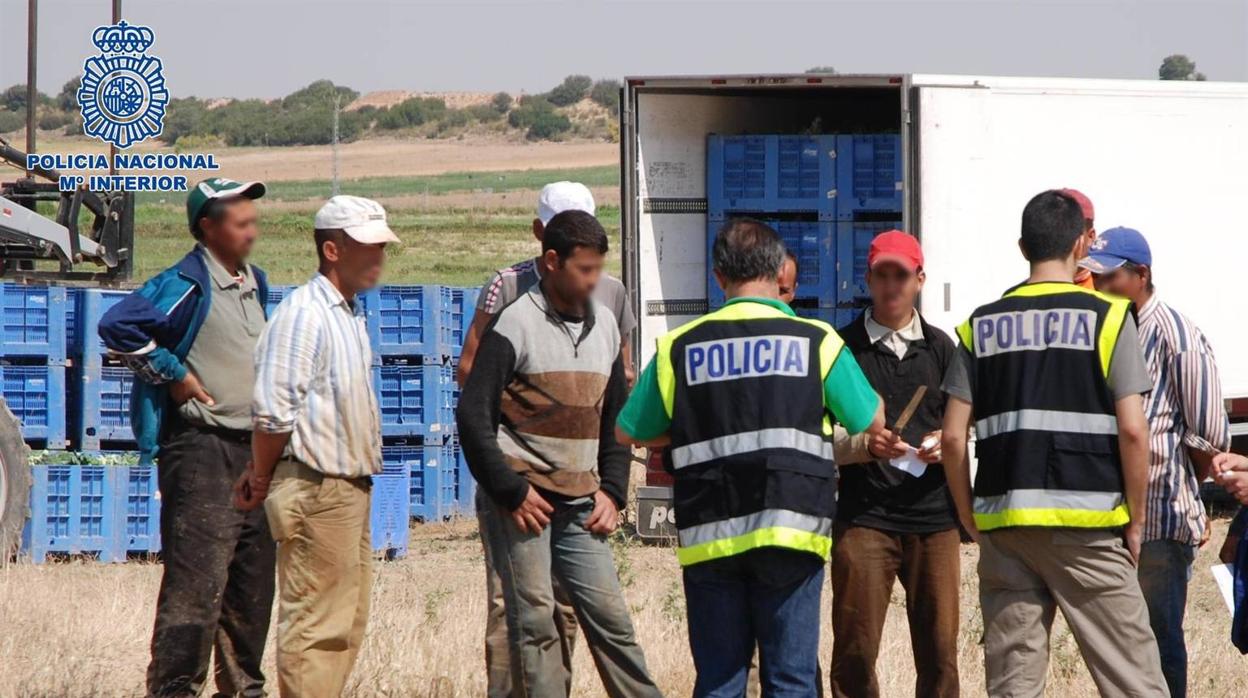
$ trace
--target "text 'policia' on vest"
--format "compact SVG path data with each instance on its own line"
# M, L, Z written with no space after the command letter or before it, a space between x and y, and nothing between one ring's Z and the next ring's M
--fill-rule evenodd
M973 405L978 465L974 488L974 520L980 531L1015 526L1110 528L1124 525L1129 521L1120 459L1115 401L1108 383L1111 359L1129 309L1130 302L1066 283L1038 283L1016 286L997 301L978 309L958 330L962 347L973 352L975 398Z
M761 547L772 546L813 553L826 559L831 549L831 531L836 499L836 479L831 439L832 427L824 409L824 381L842 349L842 341L827 323L795 317L767 302L742 297L729 302L725 307L675 330L659 340L656 371L664 407L671 420L671 452L679 545L678 560L684 566L735 555Z

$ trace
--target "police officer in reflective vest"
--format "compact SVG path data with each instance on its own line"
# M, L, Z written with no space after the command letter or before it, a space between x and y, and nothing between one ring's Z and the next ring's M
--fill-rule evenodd
M836 470L833 458L831 413L851 434L883 428L881 404L852 355L829 324L797 317L778 297L777 277L786 253L775 231L759 221L739 219L727 223L715 238L712 255L715 275L728 299L725 306L664 336L617 421L618 440L639 445L669 445L674 476L674 507L679 539L678 558L683 570L691 648L697 674L694 696L743 696L746 686L747 668L756 644L760 653L760 674L764 695L816 696L820 600L836 502Z
M1128 301L1074 285L1076 261L1085 255L1087 245L1078 201L1060 190L1037 194L1023 210L1020 248L1031 266L1030 279L974 312L958 329L960 345L943 384L949 398L943 425L943 460L950 489L964 527L980 544L979 570L987 694L1017 697L1043 695L1049 652L1049 632L1057 608L1062 610L1100 693L1107 696L1163 696L1168 694L1135 569L1145 511L1148 435L1141 394L1151 389ZM964 457L973 418L978 466L972 490Z

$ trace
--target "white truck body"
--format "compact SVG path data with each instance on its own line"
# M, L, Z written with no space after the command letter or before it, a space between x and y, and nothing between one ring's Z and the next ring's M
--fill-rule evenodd
M930 322L950 332L976 308L1026 277L1027 267L1016 246L1021 212L1029 197L1047 188L1074 187L1093 198L1099 231L1122 224L1143 231L1152 246L1158 295L1194 319L1208 336L1218 357L1226 398L1248 398L1248 222L1248 84L1149 81L912 75L876 76L782 75L774 76L633 78L626 81L622 111L622 228L625 276L641 323L636 342L638 362L650 360L657 336L707 311L706 135L794 133L815 113L806 132L842 115L900 131L905 155L903 228L921 238L926 257L927 284L920 308ZM1236 399L1234 413L1248 405Z

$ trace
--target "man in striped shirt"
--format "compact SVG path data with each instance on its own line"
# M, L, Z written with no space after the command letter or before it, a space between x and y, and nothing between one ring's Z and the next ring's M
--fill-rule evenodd
M1159 300L1154 292L1151 251L1145 238L1136 230L1119 227L1103 232L1081 265L1095 274L1097 289L1132 299L1138 311L1139 337L1154 388L1144 404L1150 427L1150 452L1146 523L1139 561L1139 581L1149 609L1150 622L1159 645L1163 671L1173 697L1186 695L1187 653L1182 629L1188 583L1196 550L1205 540L1207 517L1200 498L1199 484L1207 477L1213 454L1230 448L1229 421L1224 406L1217 366L1209 342L1191 320Z
M363 639L369 608L372 557L369 526L371 476L382 471L379 410L370 379L371 348L356 296L379 283L386 244L400 241L387 225L384 209L374 201L351 196L335 196L315 215L315 238L320 265L316 277L290 294L276 309L255 350L256 382L252 406L254 429L251 465L236 487L236 504L247 511L263 504L278 549L279 612L277 666L282 696L340 696Z

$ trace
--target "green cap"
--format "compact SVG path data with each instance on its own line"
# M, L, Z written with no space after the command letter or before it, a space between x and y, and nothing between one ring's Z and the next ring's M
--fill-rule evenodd
M245 197L253 200L262 197L267 189L262 182L238 182L224 177L215 177L198 182L188 193L187 204L187 211L189 228L192 233L197 232L197 224L204 208L210 200L235 197Z

